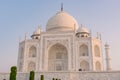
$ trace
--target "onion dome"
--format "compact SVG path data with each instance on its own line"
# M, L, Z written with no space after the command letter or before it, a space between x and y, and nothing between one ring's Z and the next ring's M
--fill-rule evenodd
M42 31L42 30L43 29L39 28L35 31L34 31L31 37L33 38L31 39L40 39L40 35Z
M88 28L85 28L82 24L80 28L79 26L79 30L78 28L76 35L79 37L88 37L90 33L89 32L87 29Z
M78 29L78 24L74 17L69 14L66 12L62 10L62 11L59 12L49 19L46 26L46 31L73 31Z
M79 26L79 29L76 31L79 33L88 33L90 32L86 29L88 28L85 28L82 24L80 28Z

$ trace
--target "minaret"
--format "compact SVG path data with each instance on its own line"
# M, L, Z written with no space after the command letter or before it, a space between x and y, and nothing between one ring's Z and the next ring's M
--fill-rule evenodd
M106 59L106 69L107 71L111 71L112 69L111 63L110 52L109 44L106 43L105 45L105 49Z

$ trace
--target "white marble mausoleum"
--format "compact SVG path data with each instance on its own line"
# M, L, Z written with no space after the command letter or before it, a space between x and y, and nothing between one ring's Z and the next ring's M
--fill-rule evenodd
M63 7L62 9L49 19L46 25L46 31L43 31L41 27L36 30L31 36L31 39L25 38L25 40L24 40L19 43L19 49L17 65L18 70L17 79L18 80L29 80L29 72L33 70L34 72L35 70L35 80L40 80L40 76L41 74L45 76L45 80L52 80L52 78L58 78L62 80L120 80L120 71L112 71L111 61L110 56L110 51L109 44L102 44L101 36L99 35L96 37L92 36L91 31L90 31L83 25L79 25L76 19L68 13L63 10ZM5 78L9 80L9 74L5 74L1 73L0 76L0 80L2 80ZM103 58L103 52L106 56L105 55L106 59ZM105 49L105 54L102 50ZM106 67L103 65L106 64ZM104 48L103 47L102 45L104 45Z

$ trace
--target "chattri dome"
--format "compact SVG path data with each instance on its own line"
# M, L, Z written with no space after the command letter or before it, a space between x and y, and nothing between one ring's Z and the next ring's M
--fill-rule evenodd
M68 13L64 11L61 11L59 12L49 19L46 26L46 31L71 31L79 29L78 28L78 24L74 17L69 14Z
M89 32L86 27L85 28L82 24L81 28L80 26L77 32L81 32L80 33L82 32L85 33L89 33Z
M42 30L40 26L36 31L33 32L34 36L36 34L40 34Z
M39 39L40 37L40 35L42 31L41 27L40 27L36 30L35 30L31 36L31 38L35 39Z

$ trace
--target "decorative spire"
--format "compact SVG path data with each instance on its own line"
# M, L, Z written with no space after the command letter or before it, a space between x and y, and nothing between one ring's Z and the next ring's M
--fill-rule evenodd
M83 26L83 24L81 24L81 29Z
M100 41L102 37L101 38L101 33L99 35L100 37Z
M39 24L38 29L40 29L40 32L42 32L42 26L40 25Z
M19 36L19 44L21 41L21 36Z
M99 33L97 31L97 40L99 37Z
M90 30L90 35L92 38L92 30L90 28L89 32Z
M74 24L74 33L76 30L76 24Z
M27 33L25 33L25 40L27 40Z
M61 11L63 11L63 3L61 3Z

